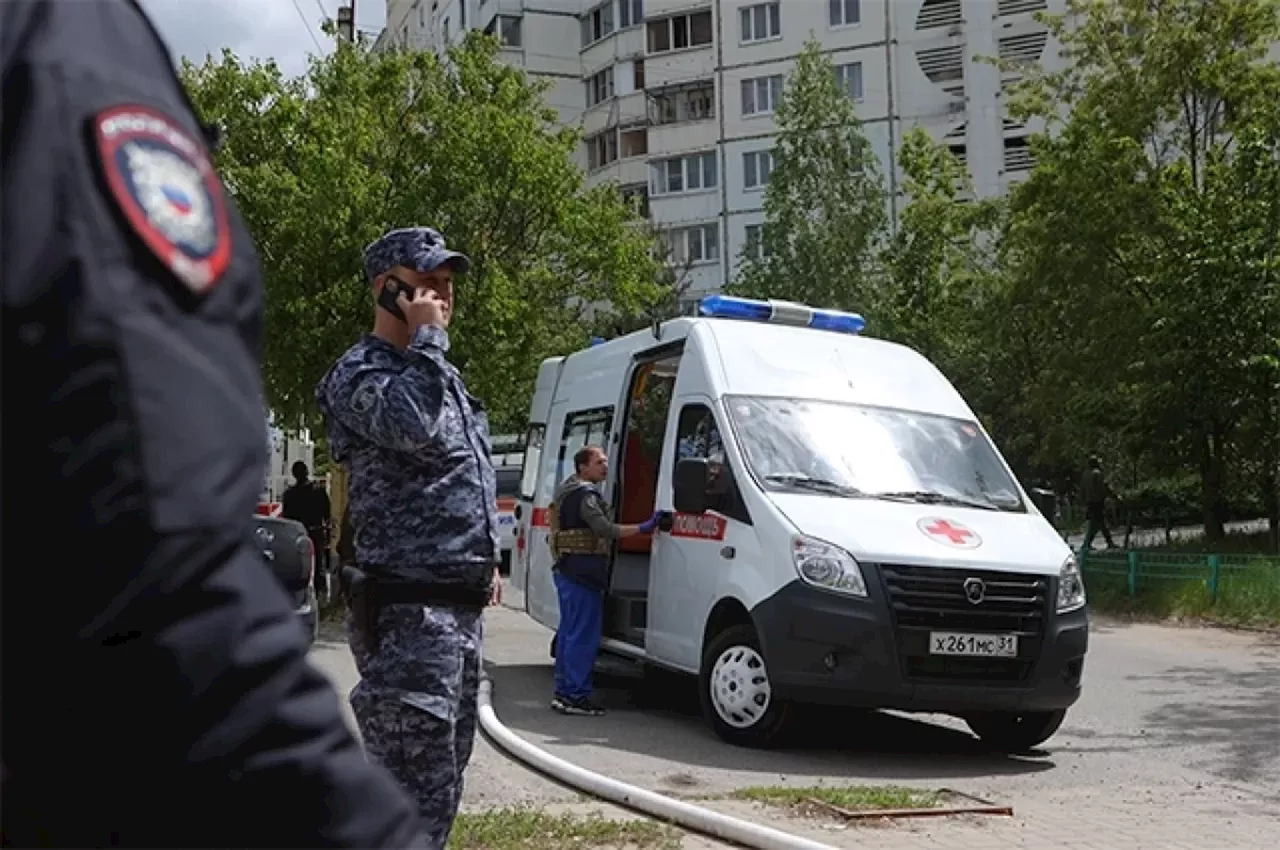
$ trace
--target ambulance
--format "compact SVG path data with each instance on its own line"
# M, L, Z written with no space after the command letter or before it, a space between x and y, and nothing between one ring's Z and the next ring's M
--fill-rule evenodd
M601 445L610 457L605 493L619 523L639 523L657 508L673 512L669 530L618 541L611 552L602 652L696 677L705 718L720 738L742 746L768 746L806 704L955 715L993 749L1022 752L1050 739L1080 695L1089 628L1084 585L1072 551L1029 497L964 399L932 362L908 347L863 336L862 316L790 303L711 295L700 302L697 316L679 318L540 364L523 462L513 578L533 619L554 630L559 616L547 538L547 510L556 484L573 473L572 455L585 444Z

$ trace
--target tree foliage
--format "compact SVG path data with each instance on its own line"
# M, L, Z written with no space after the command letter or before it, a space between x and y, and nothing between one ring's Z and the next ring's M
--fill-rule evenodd
M649 235L610 185L589 189L572 158L579 142L575 131L556 129L556 115L541 100L545 86L496 61L497 41L476 32L442 59L428 53L371 53L343 42L331 56L313 60L305 76L288 80L273 63L243 63L229 52L200 66L184 64L182 76L203 118L221 123L227 140L216 161L243 214L260 253L266 289L264 372L267 400L282 422L306 422L314 418L313 387L334 359L373 323L371 290L360 269L363 247L389 228L418 224L434 226L473 260L472 272L459 281L450 353L474 392L486 401L496 429L521 426L540 359L579 347L587 342L586 305L607 301L621 312L641 312L664 297Z
M760 253L746 253L744 269L728 290L747 296L765 296L865 311L874 292L874 255L886 223L886 202L877 158L864 136L852 102L838 82L833 66L816 41L809 41L798 58L774 113L778 131L772 153L772 168L764 199L765 221Z
M1274 479L1232 477L1233 458L1246 438L1268 453L1275 437L1255 439L1268 416L1273 430L1278 378L1275 361L1277 242L1280 207L1279 74L1263 57L1280 35L1276 3L1265 0L1072 1L1067 16L1048 19L1069 60L1063 72L1031 75L1013 104L1016 117L1043 119L1048 131L1036 140L1037 168L1013 196L1006 250L1016 284L1015 303L1037 319L1036 338L1049 368L1040 378L1054 392L1041 394L1037 413L1059 450L1101 449L1148 475L1172 475L1189 466L1200 475L1202 513L1211 537L1221 536L1229 489L1274 488Z
M1089 453L1101 454L1124 504L1146 522L1202 516L1211 539L1222 536L1224 519L1266 511L1280 528L1280 71L1266 56L1280 38L1278 0L1070 0L1065 16L1042 15L1065 53L1061 72L1018 65L1011 116L1040 130L1032 137L1035 169L1004 198L974 200L964 166L920 129L907 132L896 158L907 200L894 233L879 240L884 204L878 180L853 151L866 151L855 121L826 61L811 44L791 77L778 117L781 134L766 200L765 259L746 263L737 292L865 310L872 334L911 344L935 361L969 399L1023 479L1072 491Z

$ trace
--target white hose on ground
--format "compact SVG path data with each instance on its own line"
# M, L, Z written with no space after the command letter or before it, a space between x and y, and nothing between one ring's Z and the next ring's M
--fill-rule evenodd
M502 751L532 768L577 790L697 832L759 850L836 850L829 845L727 815L612 779L563 760L528 742L511 731L499 720L492 706L492 682L486 675L479 685L478 717L482 730Z

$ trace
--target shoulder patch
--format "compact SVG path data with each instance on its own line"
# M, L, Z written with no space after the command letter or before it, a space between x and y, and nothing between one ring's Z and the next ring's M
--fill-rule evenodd
M223 189L204 146L167 115L151 107L130 104L113 107L98 114L92 119L98 154L111 194L139 238L195 294L204 294L219 282L232 257L230 227Z
M373 407L378 395L379 388L375 381L367 380L359 385L353 393L349 401L349 408L359 414L363 414Z

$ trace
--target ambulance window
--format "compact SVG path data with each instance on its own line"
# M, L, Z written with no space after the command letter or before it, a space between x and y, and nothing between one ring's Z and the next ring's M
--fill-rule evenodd
M677 427L677 450L673 466L680 459L693 457L709 459L710 463L711 480L710 489L711 493L710 508L731 518L748 524L752 522L724 451L720 429L713 412L708 406L700 404L689 404L681 409Z
M495 471L496 483L496 494L498 498L518 498L520 489L521 479L520 470L513 468L503 468Z
M521 482L519 487L521 500L532 501L535 496L535 492L542 451L545 438L545 425L536 425L530 429L524 455Z
M574 472L573 458L577 451L589 444L598 445L608 451L607 440L612 419L613 408L609 407L571 413L566 418L564 432L560 448L556 480L557 484L565 479Z

